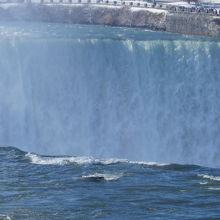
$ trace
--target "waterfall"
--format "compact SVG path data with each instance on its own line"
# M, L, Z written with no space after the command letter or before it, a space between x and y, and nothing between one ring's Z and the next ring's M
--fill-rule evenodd
M220 67L220 46L219 41L215 40L187 37L156 32L145 32L141 30L135 30L116 29L108 27L100 27L69 25L67 29L63 31L60 25L35 24L6 24L0 25L0 146L12 145L28 151L44 154L56 154L87 155L98 157L113 157L137 160L179 163L189 163L212 166L220 166ZM113 36L109 36L110 31Z

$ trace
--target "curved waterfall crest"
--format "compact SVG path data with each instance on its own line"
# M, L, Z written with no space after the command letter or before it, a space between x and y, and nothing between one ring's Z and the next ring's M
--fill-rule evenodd
M220 45L218 41L195 39L182 40L182 36L170 35L171 40L156 32L143 33L150 37L152 33L156 38L136 40L138 33L131 39L131 33L127 39L124 29L117 29L118 35L123 34L122 38L109 38L101 36L102 32L109 32L107 27L98 27L97 37L86 36L68 37L70 32L64 32L58 38L56 34L49 37L16 36L0 39L0 131L0 145L15 146L33 152L44 154L70 154L80 156L108 157L127 158L133 160L153 161L175 163L189 163L212 166L220 166L219 157L220 136L218 135L220 128ZM79 30L81 26L74 26L72 32ZM144 31L140 31L140 37Z

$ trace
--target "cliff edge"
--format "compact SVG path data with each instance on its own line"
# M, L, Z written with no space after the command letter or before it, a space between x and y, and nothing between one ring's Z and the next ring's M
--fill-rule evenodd
M39 22L55 22L62 23L85 24L107 25L125 27L139 27L154 30L166 31L168 32L195 35L199 35L215 37L220 37L220 17L215 15L206 14L194 12L193 13L179 12L172 12L168 10L151 8L142 8L126 6L116 6L88 4L51 4L15 3L0 4L0 20L32 21Z

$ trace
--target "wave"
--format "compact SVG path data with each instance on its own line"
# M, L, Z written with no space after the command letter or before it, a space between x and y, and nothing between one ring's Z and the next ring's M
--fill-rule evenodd
M140 165L147 166L162 167L165 169L179 170L198 169L201 167L197 165L187 164L183 164L165 163L146 161L135 161L126 159L114 158L97 158L86 156L51 156L41 155L34 153L28 153L19 149L15 147L9 147L0 147L0 153L6 154L15 157L19 156L20 159L24 158L29 160L29 162L33 164L46 165L66 165L70 164L85 165L106 165L121 164Z
M27 153L23 151L18 148L11 146L0 146L0 152L13 152L19 154L24 154Z
M114 181L119 179L124 175L120 173L121 174L109 174L97 173L93 173L95 174L86 175L82 176L82 178L87 179L94 181L99 181L103 180L108 181Z
M11 219L8 215L2 214L0 214L0 220L11 220Z
M97 158L86 156L51 156L41 155L34 153L28 153L19 149L15 147L0 147L0 153L3 154L9 155L12 157L19 157L19 160L23 159L27 160L31 163L33 164L44 165L68 165L72 164L83 165L107 165L122 164L126 164L142 166L151 166L165 169L176 170L184 170L199 169L200 167L201 166L190 164L182 164L166 163L147 161L137 161L125 159L115 158Z
M198 184L203 185L207 185L209 183L207 182L201 182Z
M82 156L81 157L75 156L42 156L37 154L31 153L27 153L25 156L29 159L31 163L35 164L44 165L66 165L70 164L85 165L107 165L120 164L124 163L125 164L136 165L151 166L158 167L162 167L166 169L179 170L196 169L200 167L201 166L196 165L186 164L177 164L165 163L146 161L135 161L126 159L112 158L98 158Z
M130 161L126 159L108 158L110 159L101 159L90 157L82 157L72 156L74 157L68 156L55 157L49 156L41 156L36 154L30 153L28 153L24 156L28 157L31 162L31 163L35 164L46 165L61 165L76 164L81 165L90 164L99 165L97 164L104 165L109 165L121 163L134 164L140 165L155 166L167 166L170 164L154 162L136 161Z
M130 164L147 165L150 166L167 166L172 164L165 163L153 162L139 161L129 161Z
M211 180L216 181L220 181L220 176L215 176L203 174L199 174L196 176L201 177L202 177L202 178Z
M210 187L207 189L212 190L220 190L220 188L218 187Z
M128 160L124 159L117 159L113 158L107 159L98 159L91 157L73 157L69 156L59 157L41 156L31 153L27 153L25 156L29 158L33 164L50 165L57 165L76 164L82 165L85 164L97 164L108 165L112 164L129 162Z

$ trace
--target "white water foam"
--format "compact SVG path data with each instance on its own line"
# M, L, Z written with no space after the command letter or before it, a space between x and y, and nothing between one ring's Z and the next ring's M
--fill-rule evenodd
M147 165L150 166L166 166L171 164L166 163L152 162L138 161L129 161L130 164Z
M123 176L123 174L119 173L121 174L107 174L97 173L93 173L95 174L87 175L82 176L82 178L91 179L102 179L108 181L113 181L117 180Z
M125 163L142 165L155 166L166 166L170 164L168 164L155 162L135 161L130 161L126 159L108 158L110 159L99 159L91 157L71 157L66 156L62 157L56 157L42 156L35 154L31 153L27 153L25 156L29 158L31 162L31 163L35 164L48 165L64 165L74 163L81 165L86 164L97 164L108 165L120 163Z
M204 179L208 179L216 181L220 181L220 176L215 176L203 174L198 174L198 176L204 178Z
M203 185L205 185L209 183L207 182L201 182L198 184Z
M63 165L72 163L81 164L79 165L86 164L99 164L108 165L112 164L128 162L128 160L124 159L117 159L113 158L107 159L96 159L92 157L54 157L40 156L36 154L29 153L25 155L32 161L30 162L34 164L51 165Z
M220 190L220 188L218 187L210 187L207 189L214 190Z
M0 214L0 219L5 220L11 220L11 219L8 215L2 214Z

